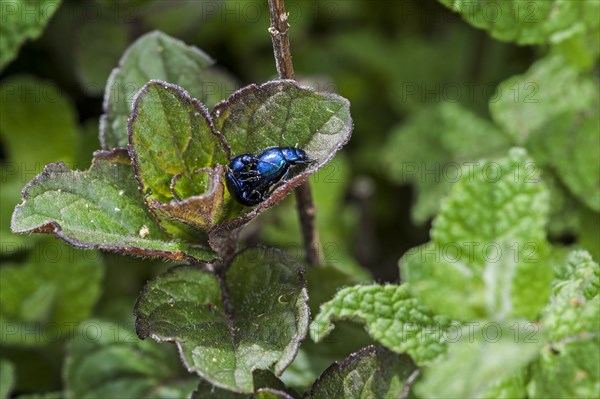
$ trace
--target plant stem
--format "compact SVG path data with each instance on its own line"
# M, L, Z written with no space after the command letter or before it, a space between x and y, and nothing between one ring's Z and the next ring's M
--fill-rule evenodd
M269 33L271 34L275 60L277 71L280 79L294 79L294 73L288 34L289 27L288 20L288 15L285 11L284 0L268 0L271 24L269 28ZM315 223L316 209L313 201L311 189L308 181L295 189L295 193L305 252L305 259L307 263L313 266L318 266L322 264L320 245Z
M288 15L285 10L284 0L268 0L271 24L268 31L271 35L277 71L280 79L294 79L294 73L289 42L288 32L289 28L288 19Z
M409 397L411 387L419 376L420 374L420 369L415 369L409 376L405 382L400 396L400 399L405 399Z
M308 181L295 189L295 195L303 239L305 254L305 259L308 264L314 266L319 266L323 264L321 257L320 244L315 222L316 212L316 208L313 201L311 189L309 182Z

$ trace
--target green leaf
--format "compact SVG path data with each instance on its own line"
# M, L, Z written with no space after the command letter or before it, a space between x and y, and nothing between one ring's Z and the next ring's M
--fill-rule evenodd
M552 46L551 46L549 54L562 57L579 69L587 71L591 70L594 66L600 54L600 23L597 17L600 10L598 2L591 1L587 1L588 6L595 6L596 10L586 15L587 20L575 24L563 34L553 36L550 41Z
M352 128L352 121L349 109L349 102L344 98L334 94L316 92L308 88L299 86L293 81L271 81L260 86L250 85L235 93L225 101L217 105L212 112L215 128L224 135L231 149L232 156L253 152L272 146L297 146L305 150L314 161L321 163L332 158L335 151L349 140Z
M285 382L299 391L304 391L335 361L347 356L349 352L355 351L374 343L365 330L363 326L349 321L338 321L334 330L318 343L311 340L304 341L297 356L281 377ZM306 274L310 309L312 314L317 314L322 303L330 299L340 288L371 281L372 277L365 277L363 273L356 273L346 265L346 261L337 257L338 253L333 251L331 260L325 252L326 262L325 266L308 268ZM327 241L322 236L326 245L323 247L327 248ZM315 195L315 202L321 204L317 199ZM288 230L282 226L282 232ZM318 212L317 218L322 213ZM297 220L297 215L293 215Z
M9 361L4 359L0 359L0 399L8 399L14 385L15 376L15 372L13 364Z
M225 165L229 162L222 137L213 127L208 112L198 100L193 99L180 87L159 81L150 81L139 92L134 103L132 116L129 121L130 147L137 176L150 208L168 217L204 230L208 230L225 216L223 168L215 167L216 164Z
M392 131L391 136L383 151L382 163L386 176L398 183L410 183L416 188L416 196L411 212L412 219L419 224L425 223L438 212L441 201L449 192L452 185L481 157L492 157L505 152L510 147L507 138L491 123L456 103L442 103L438 105L423 108L417 113L411 116L409 120Z
M29 39L35 39L40 36L47 23L56 11L60 4L60 0L4 0L2 6L2 24L0 24L0 70L16 57L19 49L24 42Z
M78 147L78 131L76 111L65 94L60 91L55 83L24 75L20 75L5 80L0 87L0 138L7 151L10 164L5 166L9 171L13 170L23 181L40 172L46 163L61 161L69 163L75 161Z
M128 32L125 25L121 25L108 18L86 20L78 30L75 46L76 66L77 77L84 92L92 96L101 96L111 71L118 62L121 55L128 45ZM116 7L103 7L106 14L120 12Z
M560 179L576 198L592 210L600 213L600 170L597 166L600 162L600 154L597 150L600 146L600 116L597 111L600 106L600 98L596 97L595 101L584 110L572 110L550 117L546 123L532 133L531 142L532 154L546 164L548 168L555 170Z
M190 398L197 384L197 378L189 378L183 379L167 381L167 384L157 386L144 398L153 399L175 399Z
M286 388L285 384L269 371L263 370L254 370L253 375L254 393L250 395L248 394L234 392L219 388L204 380L202 380L192 395L191 399L219 398L220 399L247 399L251 398L256 399L262 398L285 399L292 399L300 397L295 391Z
M324 166L350 138L353 125L348 100L335 94L319 93L290 81L282 80L268 82L260 86L250 85L238 91L215 107L211 113L214 126L226 138L232 156L255 152L273 146L297 146L303 149L314 162L301 172L288 178L285 183L274 189L266 199L251 210L235 219L220 224L214 233L218 235L220 231L233 229L239 227L255 217L260 213L278 202L294 188L306 181L308 176Z
M89 316L93 307L100 295L100 288L103 271L98 253L78 250L56 240L46 239L38 244L23 264L6 263L0 270L0 322L2 330L2 343L18 345L38 345L53 342L71 333L74 325Z
M345 357L350 352L355 351L374 343L362 326L348 321L338 321L335 329L324 339L317 343L311 340L304 341L297 356L281 377L290 386L302 391L310 387L313 383L333 362ZM357 272L347 265L345 259L339 256L339 252L333 251L331 254L324 252L326 264L320 267L312 267L307 269L306 275L310 309L312 314L318 314L320 305L330 299L340 288L372 281L372 277L365 276L365 271ZM331 248L323 235L324 248ZM282 232L287 231L287 227L282 227ZM321 204L318 200L315 194L315 202ZM334 246L335 251L340 247ZM317 218L322 213L318 212ZM318 178L322 181L322 175Z
M550 122L556 115L565 114L573 115L574 112L587 111L591 104L597 103L599 86L590 75L583 74L576 68L568 64L561 58L549 56L535 62L525 74L512 77L506 80L499 85L494 96L490 101L490 111L494 120L510 134L515 144L522 145L528 142L533 132Z
M520 370L496 380L487 386L485 390L485 395L481 396L488 398L502 399L527 398L527 392L528 372L527 368L521 368Z
M151 337L159 341L176 342L188 370L195 372L215 386L237 392L254 392L252 370L272 368L279 375L293 359L308 328L308 306L302 266L292 259L276 250L250 249L239 253L226 270L222 279L216 275L196 266L184 266L173 268L147 284L135 307L137 333L142 338Z
M123 150L117 150L113 152L97 152L90 170L85 172L72 171L63 163L49 164L42 173L26 186L23 192L23 203L17 206L13 215L11 228L14 232L21 233L36 232L54 234L75 246L85 248L97 248L140 256L155 256L175 260L189 259L194 260L213 259L217 256L211 251L170 239L144 207L144 201L139 192L127 152Z
M467 0L438 0L452 10L461 14L466 21L475 27L488 31L492 37L504 41L513 41L520 45L533 44L542 44L560 36L568 35L570 31L576 28L586 29L590 26L597 26L599 22L593 20L598 14L598 4L594 1L579 1L513 0L509 1L483 0L475 2Z
M539 337L530 338L527 332L533 324L522 321L517 321L509 325L494 323L477 323L464 329L460 341L449 345L446 357L425 370L422 379L415 384L415 392L419 397L434 398L488 398L492 397L505 398L523 397L523 379L518 377L524 367L539 354L544 341Z
M313 384L316 379L334 362L347 356L349 352L356 351L366 346L376 344L375 340L371 338L365 330L363 326L349 321L338 321L335 328L328 336L317 343L311 340L304 341L295 359L285 371L281 378L289 386L293 387L299 391L304 391Z
M303 396L308 399L335 398L356 399L379 398L397 398L401 396L405 382L416 367L408 357L398 355L384 348L369 346L357 352L353 353L340 363L335 363L324 372L315 383L310 392Z
M600 299L599 295L600 283L600 268L586 251L575 251L570 253L562 266L558 269L552 296L548 304L544 309L543 313L542 324L546 331L550 340L555 341L561 340L571 336L596 334L600 319Z
M598 333L598 326L593 335L576 337L572 340L566 340L553 343L543 349L539 358L530 368L530 380L527 388L528 398L546 398L550 397L571 398L595 398L600 394L600 339Z
M556 397L597 397L600 392L600 304L600 267L586 251L573 251L567 257L566 261L557 268L552 296L548 304L543 310L541 324L548 337L548 342L537 361L532 365L530 381L528 388L529 397L535 398Z
M29 237L15 234L10 231L10 217L15 207L19 202L21 198L21 190L24 183L15 173L21 173L3 164L0 168L1 181L0 190L0 253L3 255L10 255L24 250L34 245L36 240L33 236Z
M549 297L552 269L546 261L548 249L544 229L548 207L548 193L539 178L539 170L522 149L515 148L509 152L509 156L492 162L480 161L454 186L450 195L442 205L440 213L434 220L429 243L409 251L401 261L401 272L415 296L436 313L447 315L454 319L464 321L482 319L502 320L525 317L534 321Z
M195 194L202 194L207 188L195 179L200 169L207 167L211 167L218 163L227 164L227 155L219 135L214 131L207 111L201 103L189 97L187 93L177 86L160 81L150 81L137 93L130 122L130 145L135 155L133 159L142 187L142 193L152 199L164 202L176 197L184 199ZM175 184L172 180L176 177L180 178L176 182L190 188L191 192L182 191L174 193Z
M140 341L130 329L117 324L95 320L80 325L77 329L73 340L68 348L64 369L65 395L66 399L103 398L121 398L156 397L156 392L177 392L179 397L189 397L193 388L188 380L178 380L177 358L173 353L165 352L164 348L151 341ZM187 392L182 396L182 387L187 387Z
M217 11L223 5L219 4L217 8L213 8L210 6L198 7L198 3L188 2L165 2L145 1L141 10L140 15L144 27L160 31L175 37L190 37L193 32L195 37L200 37L209 38L203 28L207 23L217 18L211 18L213 12ZM222 36L227 35L228 29L221 24ZM222 23L227 22L221 19ZM202 24L197 23L202 20Z
M192 97L197 98L209 108L226 97L226 93L232 92L236 87L228 77L211 67L214 62L209 56L195 47L186 45L181 41L156 31L144 35L131 45L109 77L105 93L104 104L104 114L101 119L100 140L104 149L127 146L127 123L135 95L149 80L156 79L179 85L189 91Z
M349 139L352 126L348 101L336 95L317 93L310 89L300 87L294 81L271 81L261 86L251 85L239 91L217 106L209 117L203 107L179 87L154 80L141 90L134 104L134 112L130 124L131 146L135 166L145 194L149 194L149 205L160 214L211 233L211 237L220 237L222 233L239 227L282 199L287 194L330 160ZM301 146L315 162L274 189L269 197L253 209L244 208L235 202L224 188L223 178L224 170L218 166L227 165L229 157L257 151L272 146Z
M408 353L417 364L425 364L445 352L445 344L440 338L439 332L452 324L448 318L435 315L410 294L409 288L405 285L366 285L349 287L339 291L332 300L322 305L320 312L316 317L311 325L310 331L312 339L318 342L324 338L334 327L331 321L338 320L351 320L364 323L369 334L388 348L400 353ZM439 333L429 334L428 330L435 330Z

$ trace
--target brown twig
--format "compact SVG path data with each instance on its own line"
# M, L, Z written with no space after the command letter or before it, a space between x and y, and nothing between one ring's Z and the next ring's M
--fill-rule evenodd
M320 248L320 243L315 221L316 213L316 208L313 201L311 189L308 181L295 189L295 193L297 206L303 239L305 252L305 259L308 264L314 266L319 266L323 264Z
M271 34L275 60L277 71L280 79L294 79L294 73L288 35L289 26L288 21L288 15L285 10L284 0L268 0L271 24L269 28L269 33ZM309 182L307 182L295 189L295 193L305 252L305 258L308 263L313 266L318 266L322 264L320 246L315 221L316 211Z
M409 395L411 387L419 376L420 374L420 369L415 369L409 376L405 382L401 392L400 399L407 399Z
M289 28L288 19L288 15L285 11L284 0L268 0L271 24L268 31L271 35L277 71L280 79L294 79L294 73L289 42L288 32Z

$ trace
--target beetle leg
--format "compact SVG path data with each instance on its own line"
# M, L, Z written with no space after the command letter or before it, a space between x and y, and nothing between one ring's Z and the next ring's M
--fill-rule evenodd
M289 166L283 175L282 175L280 180L283 181L285 181L290 171L290 170Z
M255 189L253 189L249 194L247 198L256 203L260 202L264 200L265 194L261 194L261 192Z
M256 182L257 182L261 180L261 176L249 176L251 177L236 176L237 180L238 180L243 183Z
M259 176L260 174L260 172L256 170L251 170L249 171L240 171L235 173L236 175L241 176Z

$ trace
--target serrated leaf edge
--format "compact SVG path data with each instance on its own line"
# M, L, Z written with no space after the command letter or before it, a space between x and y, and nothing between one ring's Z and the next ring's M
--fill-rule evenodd
M102 150L110 150L107 145L105 131L108 117L110 96L110 89L114 84L117 75L121 70L133 50L140 41L154 36L159 37L162 35L180 43L207 60L209 67L215 64L215 60L202 50L193 45L189 45L182 41L173 37L169 36L158 30L154 30L143 35L128 47L119 60L118 65L114 68L112 70L107 80L102 106L103 108L103 113L100 118L99 123L99 139ZM133 108L133 102L132 107L131 112Z
M205 260L196 258L182 250L176 252L172 251L151 249L145 249L137 247L111 245L96 243L93 244L76 239L63 233L61 225L55 221L51 221L29 229L20 230L15 227L15 218L17 213L21 208L29 197L28 190L45 178L56 172L74 172L63 162L54 162L46 165L43 171L33 179L23 188L21 193L23 202L15 207L11 220L11 231L18 234L31 233L38 233L53 234L67 243L77 248L86 249L98 249L113 252L141 257L157 257L164 258L175 261L204 262ZM115 159L125 157L129 159L126 149L117 148L110 151L101 150L94 153L95 159Z
M222 263L218 261L204 262L199 267L195 265L181 265L172 267L165 272L147 282L135 302L133 313L136 318L135 327L136 334L142 339L149 337L158 342L169 342L174 343L177 347L180 359L188 372L196 374L213 385L230 391L233 387L224 385L210 379L200 370L189 365L185 358L184 352L180 342L174 337L160 337L154 333L147 334L141 327L139 307L141 299L147 290L149 285L163 276L172 273L176 270L182 268L198 269L215 276L221 286L222 293L225 282L224 276L235 258L250 250L261 249L265 251L274 252L279 256L286 258L299 265L299 272L302 278L302 287L300 291L301 298L296 303L296 308L300 308L300 317L296 317L296 328L298 332L293 340L291 340L289 345L285 347L284 353L289 353L289 356L284 356L278 361L272 364L275 366L275 374L279 376L291 364L298 352L301 343L307 335L310 323L310 310L308 306L308 301L307 282L304 276L305 272L304 266L294 258L283 252L277 249L259 246L245 248L237 252L226 267L222 268ZM224 314L227 307L225 303L228 299L222 296L223 310ZM307 320L305 327L301 329L300 320ZM222 274L215 273L214 270L219 270ZM254 372L257 368L252 368L250 372ZM241 391L235 391L233 392L248 393Z

